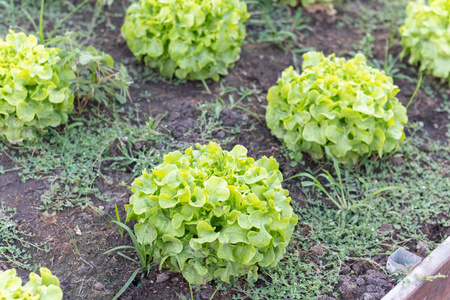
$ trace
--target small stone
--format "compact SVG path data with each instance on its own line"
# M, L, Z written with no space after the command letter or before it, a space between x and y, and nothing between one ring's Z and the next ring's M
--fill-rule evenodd
M225 132L221 130L217 132L216 137L220 139L226 138L225 137Z
M148 275L148 279L151 281L152 281L156 280L157 276L155 271L151 271Z
M142 149L143 145L143 144L139 142L135 142L134 144L134 148L137 150L138 150Z
M417 252L422 256L426 256L427 254L427 250L429 250L429 245L426 243L422 241L419 241L416 247Z
M88 268L84 266L80 268L77 272L78 275L81 276L85 275L87 273L88 269Z
M389 231L393 230L393 225L384 223L379 227L379 231L383 232L385 231Z
M156 277L156 281L157 283L161 283L167 281L169 279L169 275L166 273L160 273L162 274L157 274Z
M78 225L76 225L76 227L74 229L75 234L80 235L82 235L81 231Z
M154 147L159 150L163 149L167 146L165 145L167 144L161 143L158 144Z
M323 255L324 251L325 250L321 247L316 245L317 246L313 246L310 250L316 255L319 256Z
M389 160L393 165L397 166L401 166L403 163L403 158L400 156L393 156L389 158Z
M104 289L105 288L104 284L100 283L101 282L96 282L94 285L94 289L99 291Z

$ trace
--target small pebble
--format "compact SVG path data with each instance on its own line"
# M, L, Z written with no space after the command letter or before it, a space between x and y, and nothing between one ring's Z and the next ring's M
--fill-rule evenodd
M393 225L384 223L379 227L379 231L383 232L384 231L389 231L393 230Z
M94 289L99 291L104 289L105 288L104 284L100 283L101 282L96 282L94 285Z
M159 283L161 283L167 281L169 279L169 275L166 273L160 273L162 274L157 274L156 278L156 282Z
M317 246L314 246L310 249L314 254L319 256L323 255L324 251L325 250L321 247L316 245Z

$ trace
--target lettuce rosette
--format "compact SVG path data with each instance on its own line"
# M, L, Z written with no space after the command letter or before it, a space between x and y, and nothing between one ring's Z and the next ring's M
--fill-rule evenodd
M218 81L221 75L228 75L228 70L240 57L241 47L246 36L246 32L244 23L249 17L245 2L238 0L169 0L165 1L151 0L140 0L128 8L121 32L133 54L139 59L143 58L145 63L152 68L158 69L163 76L170 77L175 76L182 79L203 80L210 78Z
M393 79L382 72L367 65L364 55L358 54L352 59L348 60L331 55L326 57L321 52L310 52L303 55L303 70L300 75L291 67L284 71L276 86L270 88L267 98L268 102L266 114L266 121L273 134L283 141L290 153L291 158L299 161L302 157L302 152L308 153L315 159L321 159L324 155L326 146L330 153L342 163L355 163L363 157L367 157L376 152L380 157L385 153L393 152L399 148L399 142L405 140L404 125L408 120L405 108L395 96L399 92L399 88L393 84Z
M5 40L0 39L0 135L12 143L16 143L25 140L34 139L36 133L45 133L48 127L55 127L67 122L68 115L73 109L73 103L74 97L70 87L71 83L75 78L75 74L64 61L61 55L62 50L55 48L49 48L39 44L35 36L10 31Z
M145 171L132 184L133 195L130 199L130 204L126 205L127 221L137 220L134 229L138 242L144 245L161 267L167 267L174 271L180 271L191 284L203 284L217 277L228 283L230 278L244 276L257 280L259 267L275 266L284 255L298 218L289 204L291 199L281 184L283 178L275 159L264 157L256 161L247 155L247 150L241 146L236 146L230 151L223 151L219 145L212 143L189 148L183 153L176 151L165 155L164 162L149 172Z

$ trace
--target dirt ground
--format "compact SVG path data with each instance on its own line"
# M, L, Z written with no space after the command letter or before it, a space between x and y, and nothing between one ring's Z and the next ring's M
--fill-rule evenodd
M0 175L0 194L8 207L17 207L16 220L22 220L20 227L36 234L35 239L51 247L51 251L47 253L33 251L33 263L39 263L51 269L60 279L65 299L110 299L123 285L134 271L126 260L116 254L102 255L108 249L131 242L126 238L122 238L117 229L109 226L110 217L92 209L70 208L56 214L44 216L37 208L42 195L49 187L49 181L43 180L22 182L17 170ZM200 82L189 82L176 86L163 82L155 83L137 78L131 94L135 97L144 90L152 92L151 107L153 116L163 116L162 123L174 138L185 141L196 141L195 133L185 135L196 124L199 113L197 106L202 103L213 103L219 90L219 83L207 81L213 95L208 94ZM241 57L225 80L226 85L250 87L254 84L265 92L275 83L283 70L292 64L292 56L274 44L244 44ZM265 123L242 111L225 109L220 113L224 127L239 124L244 128L255 126L256 130L238 134L232 144L226 145L227 150L235 144L243 144L249 151L248 155L257 158L263 156L274 156L280 164L280 170L286 178L303 170L305 166L291 167L290 162L280 153L281 144L270 132ZM340 281L336 289L342 299L379 299L395 285L395 281L384 274L377 265L355 261L348 261L342 267ZM363 37L363 32L351 28L337 29L337 21L345 13L339 9L335 20L328 20L306 13L305 18L310 20L308 24L315 31L304 36L302 46L313 47L327 54L351 49L351 45ZM189 286L182 276L165 271L152 270L146 278L136 279L120 299L179 299L183 296L190 298ZM446 113L436 113L436 108L443 99L432 99L421 90L407 113L411 121L421 121L432 138L445 140L447 117ZM111 16L111 22L116 26L116 30L101 26L96 29L97 38L89 42L112 55L117 62L127 58L133 60L133 56L120 34L121 18ZM123 206L128 200L132 191L118 184L123 181L130 183L131 173L116 171L105 171L114 181L114 187L98 182L101 191L113 195L113 202L93 201L96 207L102 206L105 212L114 215L114 205L118 204L124 216ZM403 105L408 102L416 87L405 80L394 80L401 90L398 96ZM383 61L385 41L388 35L386 31L376 31L374 56ZM293 201L301 203L306 200L295 183L287 183L284 187L289 190ZM215 284L195 292L195 299L209 299L215 290ZM75 237L79 254L75 251L67 232L68 228L78 228L81 233ZM218 291L214 299L230 299L237 292L231 289ZM264 116L264 108L256 101L245 105L258 115ZM0 164L9 169L14 167L8 156L0 153ZM388 257L381 255L373 259L377 264L384 265ZM216 138L225 138L230 134L224 131L216 131ZM433 232L437 241L444 229L436 227ZM133 61L134 68L140 70L144 67L141 62ZM313 162L305 154L306 166L314 166ZM8 149L8 155L16 155L15 149ZM397 44L394 48L395 55L401 50ZM20 276L25 276L26 271L19 271ZM144 114L148 112L143 104ZM245 281L237 284L246 285Z

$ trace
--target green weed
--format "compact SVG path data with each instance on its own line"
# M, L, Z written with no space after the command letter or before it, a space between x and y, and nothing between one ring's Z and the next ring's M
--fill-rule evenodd
M53 129L45 138L35 143L25 144L17 153L9 156L21 169L19 174L24 182L31 179L46 179L50 184L50 188L41 198L42 203L38 208L47 211L61 210L66 207L80 206L83 208L90 205L93 197L102 200L108 200L109 196L100 191L97 182L101 181L107 186L113 184L113 180L102 173L102 165L116 139L121 140L127 138L130 143L138 143L144 136L151 140L150 135L145 127L141 127L124 122L119 119L109 121L106 116L99 114L87 118L74 116L63 134ZM146 157L149 162L152 158L151 154ZM157 136L153 141L161 141ZM158 163L158 159L155 155L155 163ZM145 164L142 168L149 166Z
M35 243L30 241L35 235L31 233L20 229L19 225L13 220L16 213L16 209L7 207L5 206L3 201L0 201L0 262L13 265L13 266L18 267L32 271L35 271L39 266L30 264L29 261L31 258L30 250L33 248L38 250L47 252L51 250L43 243Z
M327 199L331 201L337 208L339 213L347 213L347 211L358 212L360 208L368 206L368 201L380 193L391 190L397 190L406 189L402 186L388 186L380 188L373 192L370 192L371 188L369 186L362 178L358 178L359 181L364 184L364 189L363 198L359 199L355 199L355 195L357 191L348 186L344 185L338 161L333 157L329 149L325 148L327 154L333 161L333 166L337 181L330 173L330 172L324 169L322 174L315 176L305 172L295 175L285 180L285 181L300 177L306 177L312 181L302 181L302 187L313 187L318 189L325 194ZM320 179L327 182L324 186L321 182Z
M251 17L247 22L248 37L247 38L250 43L259 43L266 42L273 43L288 51L296 45L298 45L299 36L303 30L308 30L312 31L311 27L303 23L302 14L302 10L289 8L288 6L274 4L272 0L251 0L247 1Z

